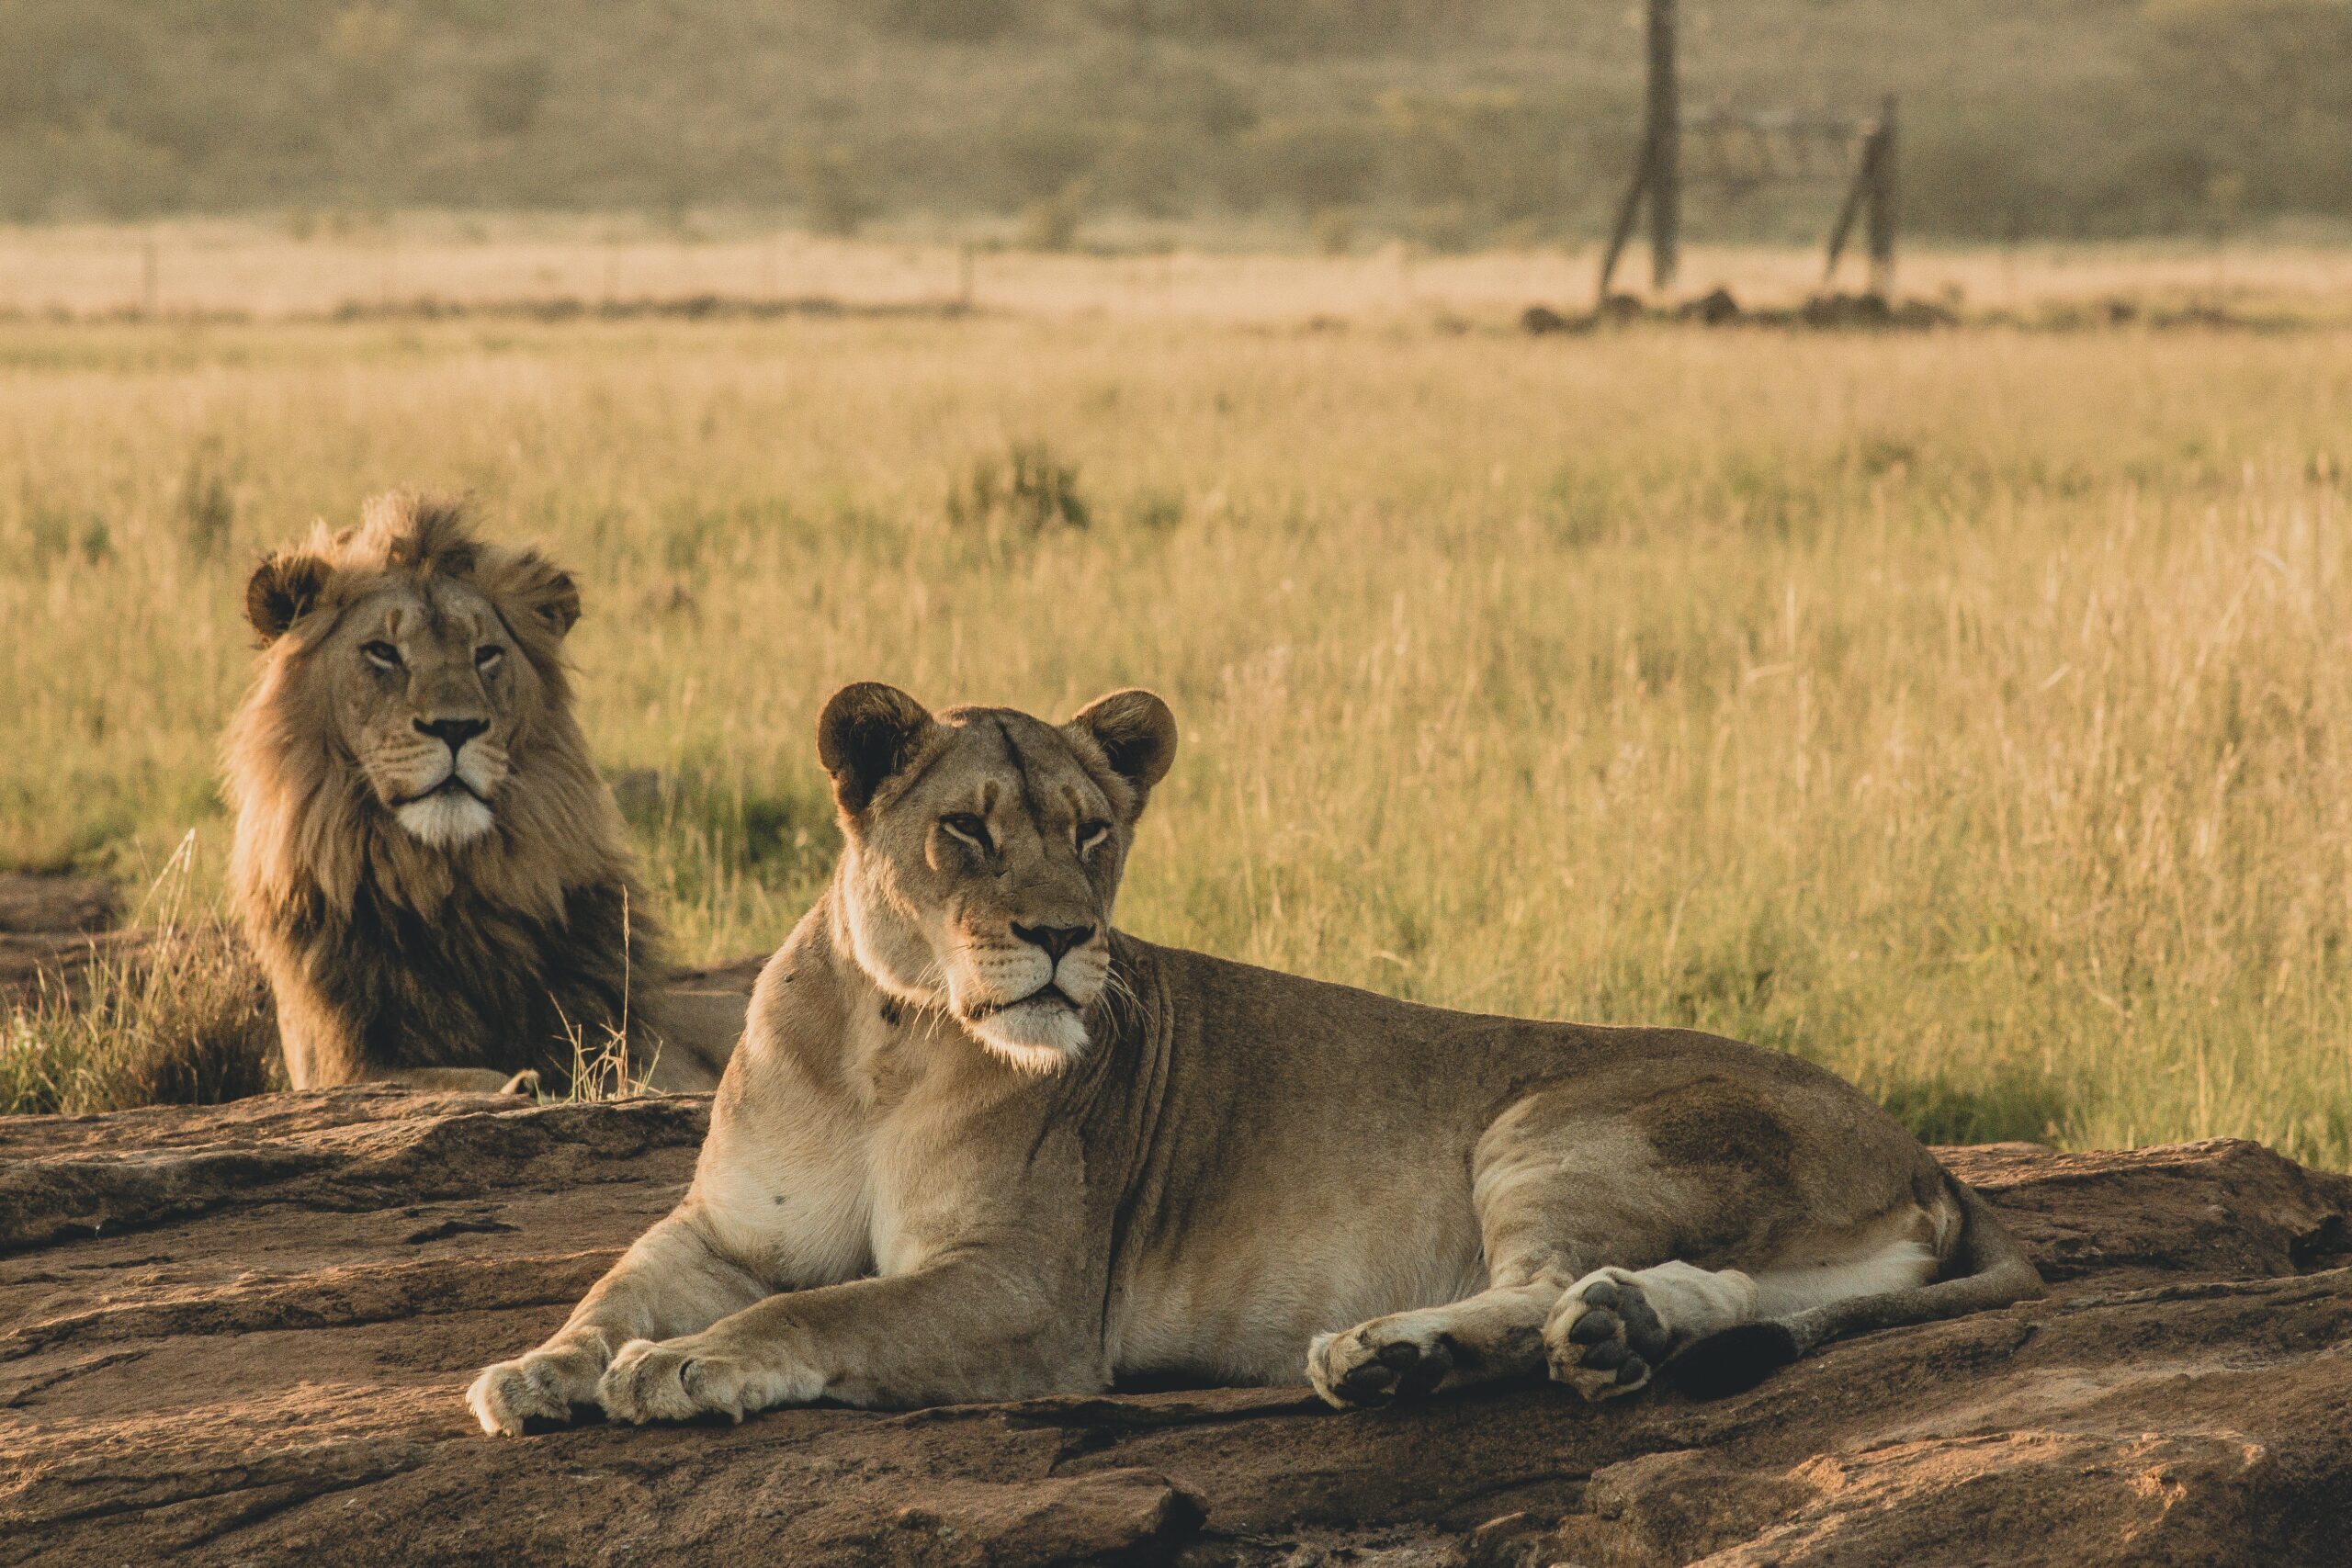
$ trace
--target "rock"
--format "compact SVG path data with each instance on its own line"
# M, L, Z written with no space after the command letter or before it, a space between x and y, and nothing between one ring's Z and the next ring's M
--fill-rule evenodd
M1719 286L1702 297L1684 302L1674 310L1678 319L1697 321L1712 327L1738 323L1742 316L1741 308L1728 288Z
M93 964L116 967L135 966L152 944L152 932L135 931L101 932L0 932L0 1010L11 1005L34 1006L45 996L79 998L86 990Z
M282 1084L272 997L243 939L224 925L202 925L175 933L145 929L94 932L0 933L0 1018L14 1007L37 1011L108 1007L108 1038L128 1048L130 1033L144 1039L111 1077L107 1095L82 1105L210 1102ZM710 967L674 973L661 988L665 1039L690 1059L722 1064L741 1033L752 991L767 955L758 954ZM172 1004L159 1015L156 998Z
M62 996L79 989L94 959L106 960L134 953L145 946L145 938L112 931L122 912L119 896L113 884L96 878L0 872L0 1010L13 1001L33 1001L46 990Z
M639 1430L593 1424L511 1442L480 1437L459 1399L475 1370L543 1337L626 1245L684 1190L707 1120L707 1101L687 1097L525 1109L499 1097L431 1096L366 1087L209 1108L0 1121L0 1563L635 1561L1023 1564L1070 1562L1716 1564L2338 1562L2352 1514L2352 1272L2345 1265L2352 1178L2305 1170L2251 1144L2220 1141L2118 1154L2064 1155L2023 1145L1944 1152L2001 1209L2053 1281L2048 1301L1834 1345L1745 1394L1708 1404L1668 1394L1597 1410L1549 1384L1401 1409L1330 1413L1301 1388L1128 1393L898 1414L782 1410L729 1425Z
M676 972L671 978L670 986L674 990L700 994L723 994L748 999L770 954L764 952L712 966ZM742 1000L738 1001L738 1011L741 1011Z
M120 916L120 899L113 884L96 878L0 872L0 932L28 933L96 932L111 929Z

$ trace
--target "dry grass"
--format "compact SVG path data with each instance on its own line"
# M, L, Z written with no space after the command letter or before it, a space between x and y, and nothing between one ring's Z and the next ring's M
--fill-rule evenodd
M1319 333L1119 318L693 323L0 329L0 855L99 861L223 829L211 785L214 738L247 669L236 585L253 552L392 481L471 486L507 528L548 538L576 565L590 597L578 639L592 735L611 767L656 774L630 808L688 956L730 955L778 940L825 874L832 833L808 732L825 694L849 678L889 678L934 701L1005 700L1060 714L1111 685L1147 682L1174 702L1185 749L1147 822L1121 920L1138 934L1464 1007L1603 1020L1685 1021L1800 1050L1856 1077L1930 1136L2043 1135L2091 1145L2240 1133L2337 1166L2352 1156L2352 813L2338 780L2352 716L2344 491L2352 366L2342 334L1953 333L1898 340L1646 331L1568 342L1443 330L1406 316ZM1085 529L951 523L947 499L981 463L1042 442L1091 520Z
M923 231L895 242L831 239L734 220L691 238L637 220L469 219L421 214L300 241L260 224L191 219L141 226L0 227L0 310L89 316L152 309L162 315L237 312L266 320L389 307L575 303L585 307L708 296L740 301L825 300L857 309L937 306L964 299L967 264L957 245ZM969 302L981 309L1032 316L1298 323L1311 320L1371 321L1442 312L1501 321L1533 301L1571 308L1590 303L1599 263L1596 247L1555 245L1435 255L1389 242L1351 255L1218 253L1179 245L1180 231L1131 223L1103 228L1097 238L1129 254L1045 254L983 244L969 259ZM2352 249L2177 242L1912 250L1903 260L1903 289L1977 310L2023 313L2128 299L2157 310L2195 302L2266 314L2352 320ZM1681 285L1692 296L1724 285L1747 305L1791 304L1822 286L1819 249L1699 244L1686 252ZM1628 256L1618 287L1640 288L1648 262ZM1848 261L1843 285L1861 286L1860 259Z
M0 1111L80 1114L155 1104L207 1104L285 1087L266 984L247 953L216 923L191 920L195 836L186 838L136 913L153 939L134 954L96 957L73 990L47 991L0 1014Z

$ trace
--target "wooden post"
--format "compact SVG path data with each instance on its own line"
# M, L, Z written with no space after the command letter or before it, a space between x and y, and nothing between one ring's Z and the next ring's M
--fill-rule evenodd
M1676 0L1650 0L1648 10L1648 86L1645 143L1647 151L1654 288L1661 291L1672 287L1678 268L1681 186L1680 174L1680 124L1677 57Z
M1647 189L1651 164L1649 148L1645 145L1621 205L1603 258L1598 288L1600 302L1606 303L1615 269L1632 232L1642 198Z
M1871 195L1866 224L1871 263L1871 292L1890 300L1894 296L1897 217L1897 164L1896 159L1897 98L1890 93L1883 99L1882 111L1874 140L1876 155L1873 161Z
M1598 296L1605 302L1616 266L1630 238L1645 197L1648 198L1651 230L1653 286L1660 291L1671 286L1678 269L1680 204L1680 125L1677 68L1676 0L1648 0L1647 50L1648 72L1644 133L1636 165L1623 199L1603 259Z
M1891 94L1883 100L1881 118L1866 130L1854 173L1827 243L1824 283L1831 280L1858 216L1863 221L1871 265L1870 292L1889 299L1894 288L1896 218L1895 125L1896 99Z

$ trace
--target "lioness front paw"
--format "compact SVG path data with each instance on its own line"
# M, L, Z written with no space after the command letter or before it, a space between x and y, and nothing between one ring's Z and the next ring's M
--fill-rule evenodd
M579 1356L566 1352L535 1351L524 1357L494 1365L482 1371L469 1388L465 1401L487 1435L521 1436L530 1417L569 1423L575 1405L593 1403L596 1385L595 1371L582 1366Z
M596 1398L610 1417L641 1424L657 1420L687 1420L719 1408L738 1421L742 1412L740 1404L706 1403L709 1396L726 1392L712 1386L711 1369L674 1343L636 1339L625 1344L599 1382Z
M726 1352L721 1343L699 1336L656 1343L640 1339L626 1343L599 1382L595 1397L611 1417L637 1423L687 1420L718 1414L738 1422L746 1414L781 1404L808 1402L820 1393L815 1380Z
M1587 1275L1565 1293L1546 1322L1544 1337L1551 1376L1596 1403L1634 1393L1645 1386L1672 1345L1672 1331L1656 1311L1641 1283L1623 1270L1611 1269Z
M1434 1391L1453 1369L1453 1355L1443 1336L1413 1324L1405 1314L1368 1322L1344 1333L1318 1336L1310 1345L1307 1369L1312 1385L1328 1404L1344 1409L1420 1396Z

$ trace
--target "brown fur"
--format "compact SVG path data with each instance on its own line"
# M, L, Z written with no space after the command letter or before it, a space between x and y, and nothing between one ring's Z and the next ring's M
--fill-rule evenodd
M851 687L829 704L820 734L848 844L832 885L764 971L688 1196L628 1253L545 1346L483 1371L468 1398L484 1429L507 1434L591 1403L628 1421L729 1414L823 1398L883 1407L1088 1392L1125 1380L1308 1381L1334 1405L1368 1404L1547 1374L1596 1401L1627 1395L1686 1361L1705 1386L1724 1387L1836 1334L1997 1306L2040 1289L2032 1269L1990 1213L1883 1111L1836 1077L1792 1056L1681 1030L1594 1027L1454 1013L1136 941L1109 929L1124 859L1146 796L1171 761L1176 727L1157 697L1115 693L1058 728L1005 709L930 712L888 687Z
M475 537L457 502L392 493L369 502L362 526L333 532L322 523L302 547L269 557L248 583L247 614L264 642L256 677L228 733L227 789L238 817L232 880L238 915L274 988L289 1077L298 1089L395 1076L443 1087L493 1086L517 1072L568 1075L575 1034L592 1053L622 1033L639 1066L655 1055L658 1021L649 1009L662 975L659 931L630 861L617 812L576 722L562 641L580 613L572 580L535 549L492 546ZM437 768L481 777L487 802L462 801L457 781L444 791L475 835L458 842L430 841L402 825L401 780ZM486 728L461 750L416 728L453 715ZM673 1060L686 1088L716 1075Z

